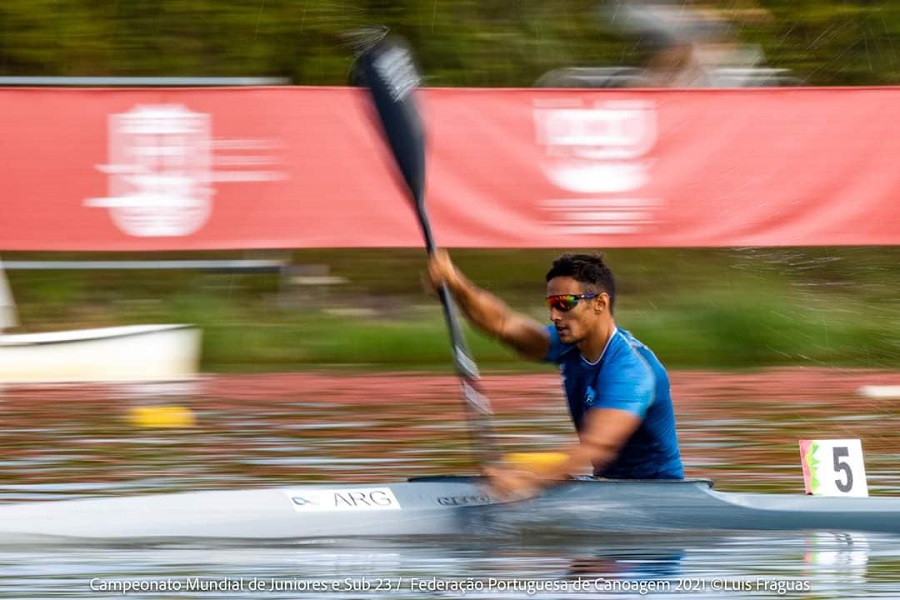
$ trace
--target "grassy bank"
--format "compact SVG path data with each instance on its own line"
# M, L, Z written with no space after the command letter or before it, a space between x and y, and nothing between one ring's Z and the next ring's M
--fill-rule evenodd
M296 270L285 274L260 273L105 271L12 271L8 275L19 306L22 332L145 322L187 322L199 325L204 331L204 370L281 370L338 365L367 365L377 368L447 368L449 357L447 337L437 302L423 293L419 278L423 264L422 253L415 250L320 250L293 252L289 257ZM818 249L617 250L606 253L621 285L616 320L646 342L672 367L752 367L778 365L848 365L896 369L900 362L900 250L893 248L826 248ZM557 251L468 251L453 254L472 279L498 293L514 307L545 321L543 274ZM526 368L507 350L471 331L469 337L477 360L485 368ZM295 276L311 269L343 279L334 285L301 285ZM72 256L5 254L4 259L68 258Z

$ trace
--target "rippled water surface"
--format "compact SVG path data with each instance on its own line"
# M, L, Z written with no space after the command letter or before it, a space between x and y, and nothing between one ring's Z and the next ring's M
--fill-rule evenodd
M317 598L482 597L500 598L619 597L628 593L665 596L849 598L900 598L900 537L833 532L785 534L642 534L539 540L448 539L317 543L245 547L225 545L0 547L0 597L120 597L123 584L155 588L141 597L313 597ZM417 374L302 374L207 377L189 386L157 388L73 387L7 389L0 394L0 501L9 502L142 493L294 484L306 481L389 482L426 474L469 473L476 471L454 377ZM862 384L900 384L900 374L871 371L782 369L747 373L677 372L672 377L682 449L689 476L714 478L719 490L803 493L797 439L861 438L865 450L870 494L899 496L900 399L869 399L856 393ZM487 391L495 407L497 432L503 451L541 451L573 439L557 375L496 375L485 377ZM138 428L127 419L133 408L159 403L188 407L197 418L194 428Z

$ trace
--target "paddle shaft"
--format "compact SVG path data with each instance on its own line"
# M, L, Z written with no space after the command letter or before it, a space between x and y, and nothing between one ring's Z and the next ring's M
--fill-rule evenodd
M396 165L413 202L429 256L434 254L436 245L425 205L424 197L425 151L423 128L413 94L420 80L409 49L396 40L388 38L381 40L361 54L357 62L355 77L367 87ZM460 380L471 432L482 462L493 463L497 459L490 422L491 409L489 402L482 392L478 369L469 351L457 314L452 295L444 284L438 291L453 348L454 365Z
M455 370L459 376L471 432L483 463L490 464L499 462L490 421L492 413L490 403L482 391L478 368L470 352L458 318L452 293L444 283L437 290L450 336L453 349L453 358ZM435 253L436 247L427 213L422 202L416 202L416 212L425 242L427 252L430 257Z

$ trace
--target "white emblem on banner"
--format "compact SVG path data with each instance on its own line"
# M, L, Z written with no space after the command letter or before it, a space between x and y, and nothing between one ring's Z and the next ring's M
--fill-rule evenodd
M634 233L655 222L654 213L660 206L659 200L644 197L639 191L649 183L651 160L647 157L657 142L656 110L653 102L636 101L602 101L590 107L543 105L534 108L537 141L546 150L542 168L549 180L561 190L575 194L571 197L550 199L542 202L542 208L551 214L551 227L562 229L564 233L601 234L621 234Z
M192 111L182 105L138 105L127 113L109 115L109 164L97 166L99 170L109 175L107 197L86 199L85 206L109 208L112 219L123 232L138 237L187 236L200 229L211 215L214 193L213 181L268 181L285 178L284 174L271 170L258 170L257 166L275 164L276 158L265 155L237 156L223 153L234 150L259 152L272 150L276 144L263 140L213 140L211 114Z

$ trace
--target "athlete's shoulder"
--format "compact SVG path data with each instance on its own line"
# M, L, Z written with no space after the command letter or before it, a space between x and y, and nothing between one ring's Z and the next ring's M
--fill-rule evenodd
M631 347L637 349L649 349L645 344L638 339L629 331L621 328L617 328L617 332L621 337L621 339Z
M634 413L643 418L654 401L654 390L657 383L653 369L629 341L628 337L617 330L609 342L600 372L597 377L595 386L601 399L597 406L625 410Z
M615 358L619 360L627 360L633 358L640 358L640 349L646 349L646 346L638 340L628 331L620 328L616 328L606 350L610 354L610 358Z

